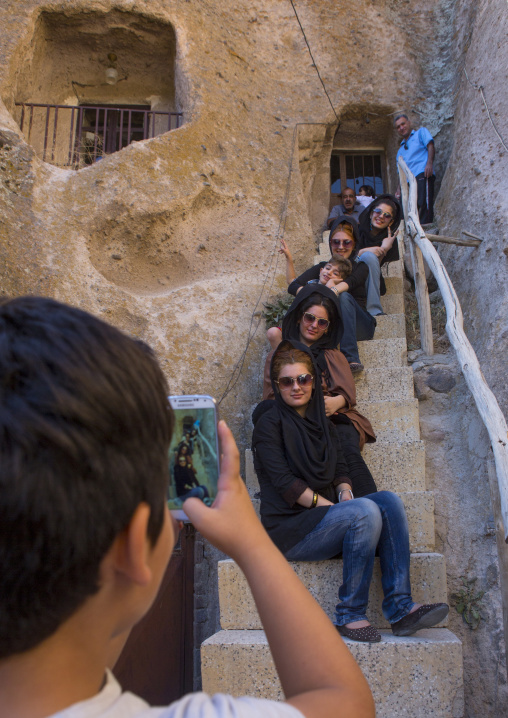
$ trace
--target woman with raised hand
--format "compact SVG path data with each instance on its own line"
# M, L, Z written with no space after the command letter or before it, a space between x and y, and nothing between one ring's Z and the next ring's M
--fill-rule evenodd
M414 604L411 595L409 572L410 551L407 520L402 502L394 493L382 491L361 499L362 489L349 474L347 463L341 454L335 426L328 421L317 362L309 346L293 341L283 341L274 353L271 363L270 374L275 401L262 402L253 413L254 429L252 441L255 468L260 484L262 522L273 541L290 561L315 561L329 559L343 553L343 579L333 621L341 635L361 642L379 642L382 636L368 621L366 610L376 548L379 552L384 596L383 611L395 635L405 636L438 623L449 613L445 603L424 605Z
M341 216L336 219L331 228L329 239L330 251L333 257L340 257L350 260L353 268L351 274L343 281L331 289L338 296L343 325L343 332L341 340L341 349L347 360L353 373L364 370L364 366L360 361L357 341L373 339L377 320L367 311L367 298L366 283L369 277L369 266L366 260L359 262L358 249L360 245L360 237L357 222L349 217ZM325 263L321 262L303 273L288 286L288 293L295 295L299 295L303 287L311 280L319 276L319 272Z
M398 244L396 240L396 236L402 213L400 205L393 195L385 194L377 197L362 213L359 218L360 246L358 252L358 261L367 263L369 270L366 286L367 294L366 309L373 317L383 314L380 297L386 291L380 269L384 263L399 260Z

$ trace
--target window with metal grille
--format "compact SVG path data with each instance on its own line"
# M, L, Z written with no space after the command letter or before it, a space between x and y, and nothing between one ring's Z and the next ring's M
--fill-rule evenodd
M358 150L359 151L334 151L331 156L330 171L331 193L331 206L337 203L337 196L347 187L354 189L357 194L361 185L370 185L374 190L375 195L383 194L386 186L385 171L385 160L383 152L370 152Z

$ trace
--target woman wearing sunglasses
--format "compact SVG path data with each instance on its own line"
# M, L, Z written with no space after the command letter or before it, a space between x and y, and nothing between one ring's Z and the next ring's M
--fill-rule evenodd
M341 339L343 328L337 298L331 289L321 285L308 285L301 290L289 309L283 321L282 330L284 340L297 341L307 346L318 368L324 397L325 413L336 426L343 453L349 468L349 474L355 482L356 488L363 493L371 493L376 491L375 482L360 452L365 443L375 442L375 434L369 420L356 410L356 391L354 379L347 360L337 347ZM270 373L270 354L265 362L263 399L274 399L274 393Z
M273 355L270 374L275 401L262 402L253 413L254 429L252 443L255 467L260 485L262 522L273 541L290 561L319 561L343 555L343 579L333 621L341 635L361 642L379 642L382 635L367 621L366 610L376 548L379 552L384 596L383 611L395 635L405 636L440 622L449 613L447 604L418 605L411 598L409 574L410 553L407 521L401 499L390 492L370 493L370 489L357 482L340 450L336 427L328 420L315 356L308 346L292 341L283 341Z
M401 207L395 197L389 194L384 194L376 198L362 213L359 218L360 247L358 253L358 261L366 263L369 269L369 273L366 285L367 294L366 309L372 316L383 314L380 297L386 290L380 269L385 262L395 261L399 259L399 254L396 236L401 217Z
M333 289L339 298L340 306L344 328L340 348L347 359L352 372L362 371L365 367L360 363L357 341L373 339L377 320L367 311L367 295L366 284L369 278L369 265L366 260L360 263L357 252L360 241L358 226L354 219L344 215L337 218L331 227L329 239L330 252L333 256L351 260L353 268L352 272L347 279L337 284ZM321 262L303 273L289 285L288 290L290 294L297 295L309 281L319 276L319 271L325 262ZM379 261L377 279L379 284Z

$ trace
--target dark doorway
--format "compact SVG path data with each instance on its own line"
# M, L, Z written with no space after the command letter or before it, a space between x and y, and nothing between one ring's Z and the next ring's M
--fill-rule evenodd
M144 106L135 107L129 106L114 107L102 106L92 107L88 106L83 108L77 141L84 164L91 164L105 155L114 153L127 146L132 142L147 139L150 135L150 126L153 121L153 115L149 120L150 106Z
M337 204L337 196L347 187L354 189L357 194L361 186L365 184L373 187L375 195L383 194L386 185L384 165L384 156L381 152L341 151L334 151L331 156L330 169L330 175L331 189L330 208Z
M124 690L128 690L140 696L152 705L166 705L193 690L194 561L195 529L188 522L181 531L179 541L174 550L158 595L150 611L133 630L114 668L114 673Z

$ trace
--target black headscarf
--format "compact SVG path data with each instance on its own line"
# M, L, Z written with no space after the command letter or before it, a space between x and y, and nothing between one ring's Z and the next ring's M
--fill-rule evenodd
M374 235L371 232L371 216L372 210L388 200L393 203L396 209L393 223L390 228L392 235L396 233L398 229L402 215L401 206L394 196L390 194L384 194L379 196L369 205L364 209L359 218L359 226L361 245L359 248L363 248L375 246L380 246L382 242L388 235L388 227L383 229L378 233ZM382 262L399 260L398 243L396 239L393 245Z
M301 417L294 408L285 403L273 378L272 383L275 401L269 400L261 403L253 414L254 424L263 412L258 410L264 405L264 409L277 412L280 418L285 453L288 464L292 472L303 479L311 489L319 492L329 486L334 479L337 460L336 447L330 436L330 423L326 416L322 390L319 374L313 354L307 346L296 341L282 341L273 354L271 368L278 352L294 348L304 352L311 358L314 368L314 386L311 399L307 407L305 418Z
M339 215L331 225L329 237L329 245L331 256L334 257L331 242L332 236L340 224L345 223L349 224L352 228L355 241L355 246L352 253L349 258L352 263L355 259L361 244L361 239L359 227L357 221L352 217L348 215Z
M283 320L282 327L282 336L284 340L300 342L300 334L298 318L300 306L313 294L318 294L329 299L332 306L332 314L329 318L330 323L326 333L308 348L312 354L320 373L326 379L329 373L323 349L336 349L342 339L343 331L343 325L340 307L335 293L326 286L319 284L308 284L302 288L289 308Z

